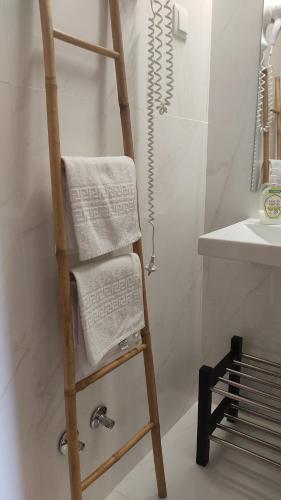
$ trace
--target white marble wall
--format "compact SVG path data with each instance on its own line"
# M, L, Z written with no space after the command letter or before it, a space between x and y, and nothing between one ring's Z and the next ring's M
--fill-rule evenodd
M249 192L255 116L257 75L261 15L263 2L259 0L233 0L229 3L222 0L214 0L213 5L209 129L205 231L208 231L228 225L244 218L257 216L258 202L258 195ZM205 363L216 363L228 350L231 336L235 334L244 336L246 350L280 361L281 353L280 273L276 270L249 264L209 258L204 260L203 327L203 341L202 358Z
M62 356L58 324L57 279L52 234L52 223L41 34L37 0L0 0L0 150L1 154L0 171L0 360L0 497L16 500L69 500L67 460L59 455L56 448L58 438L64 427ZM156 148L158 161L156 199L157 223L157 241L159 272L148 281L151 321L163 432L167 431L194 401L197 361L199 357L200 261L196 254L196 241L203 223L204 177L206 158L211 0L179 0L188 8L190 17L190 33L188 43L175 42L175 100L168 116L157 120ZM63 154L74 155L118 154L122 153L113 64L57 42L62 148ZM79 435L88 444L82 459L83 476L88 474L138 429L147 420L147 411L142 361L141 357L122 368L79 396ZM140 186L142 219L146 217L146 115L145 106L147 17L149 10L149 0L121 0L126 55ZM105 45L110 39L107 18L107 3L103 0L70 0L52 1L57 28ZM151 446L148 438L84 495L86 500L95 497L101 500ZM88 424L91 411L101 401L105 401L117 423L112 433L102 429L92 432ZM146 255L150 251L147 226L143 224Z

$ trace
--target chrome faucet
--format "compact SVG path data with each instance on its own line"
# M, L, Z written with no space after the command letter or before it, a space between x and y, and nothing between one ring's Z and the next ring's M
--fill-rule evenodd
M107 416L107 407L103 405L99 405L94 411L91 416L90 421L90 426L93 430L101 425L102 425L108 429L112 430L116 422Z

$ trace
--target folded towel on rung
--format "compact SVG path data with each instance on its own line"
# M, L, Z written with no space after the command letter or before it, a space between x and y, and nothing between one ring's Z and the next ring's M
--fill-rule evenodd
M269 162L269 182L274 183L280 183L281 181L281 160L270 159Z
M138 240L141 236L137 212L136 179L136 172L133 160L127 157L102 157L98 158L68 157L63 158L65 170L66 187L65 191L66 211L66 220L68 228L69 246L72 251L78 249L80 260L88 260L124 247Z
M123 339L117 344L105 355L101 361L94 366L89 363L87 356L80 314L76 281L74 279L71 284L72 311L73 329L76 358L76 380L78 381L92 374L94 369L97 370L106 364L111 362L141 344L142 340L140 332L135 333Z
M139 258L136 254L132 253L109 259L104 259L88 264L80 266L72 270L76 282L78 301L78 312L75 313L74 330L80 327L77 321L81 321L81 328L83 335L88 366L92 367L103 361L106 356L123 341L125 342L128 337L140 331L144 326L144 319L142 285L141 267ZM83 356L83 345L80 340L80 352ZM79 331L75 333L76 343L79 336ZM73 308L77 307L74 299Z

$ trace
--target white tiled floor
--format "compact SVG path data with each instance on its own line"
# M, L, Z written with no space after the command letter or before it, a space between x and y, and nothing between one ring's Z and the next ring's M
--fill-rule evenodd
M241 454L212 444L211 459L207 468L201 468L195 464L196 424L196 415L197 409L195 405L173 428L163 439L163 443L169 500L277 500L281 498L281 476L280 471ZM107 500L157 500L156 487L154 475L152 454L148 454L138 465L118 486L107 498Z

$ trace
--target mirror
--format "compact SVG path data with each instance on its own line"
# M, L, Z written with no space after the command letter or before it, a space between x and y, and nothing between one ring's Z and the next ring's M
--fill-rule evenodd
M251 191L258 191L263 183L270 182L281 182L281 33L281 0L264 0L263 23L262 21L260 59L258 73L257 111L256 114L255 137L253 160L251 179Z

